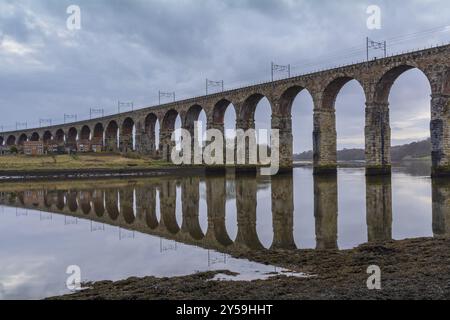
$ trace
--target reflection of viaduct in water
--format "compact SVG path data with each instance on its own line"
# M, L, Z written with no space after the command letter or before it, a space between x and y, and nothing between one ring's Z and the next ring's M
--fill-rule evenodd
M221 251L257 249L264 249L257 233L256 222L257 191L260 181L254 176L237 176L234 181L236 193L237 235L233 242L226 229L225 214L227 196L227 177L223 175L203 178L193 177L176 179L158 178L108 184L84 185L75 190L51 185L40 185L13 192L1 192L0 203L7 206L20 207L62 214L87 219L184 243ZM316 240L316 249L336 249L338 229L338 189L336 176L316 176L314 180L314 209ZM294 232L294 195L293 178L291 174L271 177L271 187L273 239L270 249L295 249ZM392 239L392 202L390 177L366 177L366 214L368 237L369 242ZM450 230L450 183L442 180L433 180L433 230L436 235L448 234ZM202 231L199 218L200 184L205 178L207 213L207 232ZM181 187L182 222L180 226L176 217L177 195L177 186ZM156 214L159 201L160 217Z
M263 249L256 232L256 204L257 182L255 176L236 180L238 228L238 237L234 242L228 234L225 221L225 213L227 194L227 180L226 175L209 177L205 179L208 227L205 234L201 228L199 219L200 183L203 178L197 177L175 179L164 178L139 180L132 183L85 185L76 189L56 188L52 185L33 187L21 191L1 193L0 203L4 205L46 211L90 220L161 237L171 240L217 250L234 249ZM182 221L180 226L176 215L178 186L181 186L181 195ZM293 234L292 214L292 206L290 211L284 212L291 215L285 219L291 221L290 230L283 226L279 230ZM157 212L157 202L159 202L159 218ZM249 186L243 186L248 182ZM281 216L280 222L284 220Z

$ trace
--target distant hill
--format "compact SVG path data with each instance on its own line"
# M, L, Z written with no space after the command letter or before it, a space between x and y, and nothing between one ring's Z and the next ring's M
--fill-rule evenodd
M431 153L431 145L430 138L426 140L412 143L399 146L395 146L391 148L391 153L392 161L397 162L409 158L418 158L429 157ZM365 160L365 153L364 149L346 149L338 151L338 161L352 161ZM300 154L294 154L294 161L313 161L313 151L308 151Z

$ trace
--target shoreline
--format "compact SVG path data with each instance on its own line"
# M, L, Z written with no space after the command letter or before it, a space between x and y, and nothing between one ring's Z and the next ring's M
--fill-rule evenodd
M450 238L419 238L412 239L365 244L350 250L271 250L231 253L232 257L247 259L257 262L274 265L315 276L305 278L278 276L267 280L245 281L210 281L217 274L231 271L212 271L193 274L188 276L157 278L152 276L139 278L133 277L118 281L101 281L85 284L88 289L72 294L46 298L67 300L76 299L88 300L107 299L152 300L167 299L182 300L186 299L199 300L248 300L329 300L430 299L450 299ZM368 290L366 283L368 278L367 269L370 265L378 265L381 270L381 290Z
M220 167L219 169L212 167L207 167L199 165L195 166L155 165L154 166L140 167L131 166L127 167L111 168L95 168L95 167L80 169L76 168L72 169L53 169L47 168L23 170L0 170L0 182L18 182L29 181L52 180L71 180L94 179L124 178L131 177L148 177L178 175L189 175L193 174L202 175L209 172L222 172L236 169L233 167ZM365 168L364 164L346 162L344 163L338 163L337 168L344 169L354 168L355 169L361 169ZM312 163L294 163L292 169L303 168L313 168ZM395 168L402 168L404 165L397 163L392 166Z
M204 174L205 169L201 167L180 167L176 166L168 167L140 168L119 168L115 169L99 168L73 169L63 169L51 170L47 169L24 171L10 170L4 171L0 170L0 182L34 181L44 180L73 180L98 178L102 179L109 178L145 177L175 175Z
M169 175L204 174L204 168L197 166L175 166L165 162L135 155L124 155L112 153L103 153L99 154L91 153L71 155L43 156L32 157L26 156L4 156L0 157L0 182L5 182L51 180L98 179L111 178L142 177L165 176Z

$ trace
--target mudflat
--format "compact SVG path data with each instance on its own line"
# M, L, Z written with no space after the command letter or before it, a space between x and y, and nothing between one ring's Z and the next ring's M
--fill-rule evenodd
M227 271L205 272L182 277L162 278L150 277L138 278L134 277L117 282L105 281L84 284L88 289L69 295L50 298L54 299L190 299L199 300L214 299L227 299L231 300L246 299L300 299L304 300L331 299L450 299L450 238L418 238L416 239L365 244L350 250L274 250L230 252L232 256L287 268L312 275L306 278L279 276L265 280L247 281L211 281L217 273L231 273ZM378 265L381 270L381 290L368 290L367 285L367 268L371 265Z

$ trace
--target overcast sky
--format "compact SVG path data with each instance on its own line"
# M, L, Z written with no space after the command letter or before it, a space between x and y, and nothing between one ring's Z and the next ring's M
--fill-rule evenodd
M0 0L0 124L9 130L14 129L16 121L27 121L29 127L38 125L39 118L52 118L54 122L62 122L63 114L77 113L79 119L88 118L90 107L103 107L108 114L117 111L117 100L133 101L137 108L157 104L159 90L176 91L179 99L204 93L205 79L225 80L225 89L269 79L271 60L281 64L292 64L294 73L365 59L365 37L369 36L375 40L387 39L390 53L450 41L450 29L398 39L392 38L449 25L450 7L447 0L332 1L292 0L159 0L136 1L64 0ZM429 84L421 72L412 69L397 80L391 95L391 121L393 145L429 137ZM357 83L351 82L344 87L338 98L337 105L338 148L363 146L364 116L364 100L362 90ZM312 99L304 92L296 99L293 110L295 151L312 149ZM381 30L369 30L365 22L369 16L366 12L368 5L378 5L381 9ZM67 30L67 7L73 4L81 8L81 30ZM258 106L257 127L268 127L271 109L263 102ZM231 126L233 116L230 108L227 114L227 127Z

